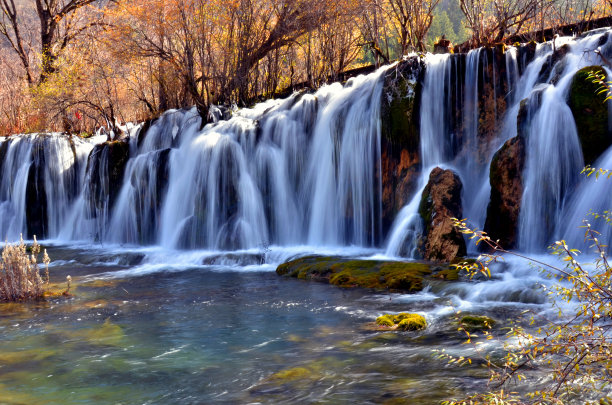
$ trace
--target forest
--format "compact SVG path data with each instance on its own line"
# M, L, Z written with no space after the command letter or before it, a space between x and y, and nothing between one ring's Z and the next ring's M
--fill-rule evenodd
M87 135L101 128L118 131L120 124L159 116L165 110L196 105L204 117L212 104L244 106L295 88L306 87L314 88L337 80L342 72L366 66L381 66L411 52L432 51L434 42L444 37L464 49L498 43L523 34L522 41L545 40L544 29L574 24L576 34L587 28L590 21L609 14L612 6L609 0L349 0L345 1L325 0L177 0L167 1L145 0L1 0L0 28L0 135L51 130Z

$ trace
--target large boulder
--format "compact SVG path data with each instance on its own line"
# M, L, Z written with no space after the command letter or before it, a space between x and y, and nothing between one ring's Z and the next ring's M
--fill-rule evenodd
M590 72L605 73L601 66L589 66L580 70L575 74L571 84L568 96L568 104L573 114L582 148L585 164L592 164L600 155L604 151L612 144L612 132L608 120L609 116L608 105L609 101L604 103L606 93L598 94L599 85L593 82L589 77ZM606 76L605 81L610 80Z
M435 167L430 174L429 181L423 192L419 208L419 212L424 222L424 236L421 251L424 259L436 262L451 262L454 258L466 255L466 246L463 236L454 226L452 218L462 218L462 210L461 195L463 186L459 177L455 172Z
M386 75L381 103L381 159L377 173L381 173L382 207L383 235L387 233L397 213L407 202L416 189L421 168L421 164L419 152L420 148L419 123L420 96L424 69L424 62L416 56L400 62L396 67L389 70Z
M491 187L491 194L484 229L493 240L498 240L501 246L508 249L516 247L520 207L523 191L523 169L525 162L525 142L523 137L516 136L505 142L503 146L497 151L491 162L489 179Z

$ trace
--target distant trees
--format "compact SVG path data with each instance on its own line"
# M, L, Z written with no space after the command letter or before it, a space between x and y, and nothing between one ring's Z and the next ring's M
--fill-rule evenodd
M211 103L228 102L246 103L254 94L260 83L278 83L278 78L271 77L288 67L288 48L297 44L299 39L324 26L336 14L331 11L333 2L326 0L305 1L299 0L257 1L253 0L221 1L187 0L161 1L120 1L113 13L115 20L113 34L118 45L116 53L147 60L158 68L155 76L159 87L158 100L163 106L169 99L165 70L172 69L177 75L184 94L201 109ZM253 82L254 76L260 80Z
M472 42L477 46L501 41L507 35L519 33L524 25L533 19L536 14L537 7L541 0L460 0L460 6L466 18L466 24L472 33Z
M50 129L74 132L89 131L100 126L117 130L120 122L155 116L168 109L196 105L203 115L210 105L220 103L246 105L261 97L267 97L298 84L317 86L337 79L342 71L366 64L388 63L406 53L427 50L435 38L443 35L458 44L471 35L473 45L490 44L513 34L571 21L585 21L610 12L612 0L292 0L0 0L0 131L4 133Z
M410 50L417 50L422 52L426 51L424 39L433 21L433 13L440 0L389 0L390 15L395 29L398 34L401 53L406 54Z

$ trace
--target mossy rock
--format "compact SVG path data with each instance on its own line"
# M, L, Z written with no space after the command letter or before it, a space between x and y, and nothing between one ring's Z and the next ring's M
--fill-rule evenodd
M385 77L381 108L381 133L392 145L400 145L410 150L419 149L419 124L418 115L420 108L421 77L425 67L417 57L402 61L395 69L389 70Z
M389 314L386 314L376 318L376 324L382 326L392 327L395 325L394 316Z
M481 315L466 315L461 318L460 322L460 326L468 332L484 331L489 330L496 324L495 320L489 317Z
M606 94L597 94L600 86L587 77L593 72L605 73L601 66L588 66L578 71L573 78L568 95L568 104L573 114L582 148L585 164L592 164L600 155L604 151L612 144L612 134L608 122L608 107L607 102L604 102ZM604 80L608 81L607 76Z
M358 287L399 291L415 292L423 289L423 277L432 274L431 266L427 263L366 260L355 260L339 257L307 256L278 265L277 274L294 278L327 282L333 285L346 288Z
M423 290L425 279L433 278L451 281L458 281L460 269L456 265L465 262L474 262L474 259L464 258L456 258L453 262L435 266L430 263L418 262L385 261L371 260L357 260L343 257L331 256L306 256L289 261L278 266L276 271L278 275L306 280L310 280L324 282L344 288L351 288L355 287L404 292L415 292Z
M426 328L426 321L424 317L418 314L408 313L400 313L395 315L391 314L384 314L376 319L376 324L382 327L396 330L411 331L421 330Z

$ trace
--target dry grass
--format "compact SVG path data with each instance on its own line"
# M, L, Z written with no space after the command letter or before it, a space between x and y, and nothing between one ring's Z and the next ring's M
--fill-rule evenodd
M45 249L43 255L43 262L45 266L44 280L41 276L40 269L37 261L40 251L40 247L35 238L30 253L21 237L19 243L13 244L6 244L2 252L2 257L0 263L0 301L20 301L36 299L41 299L44 295L45 287L49 282L48 264L50 260Z

